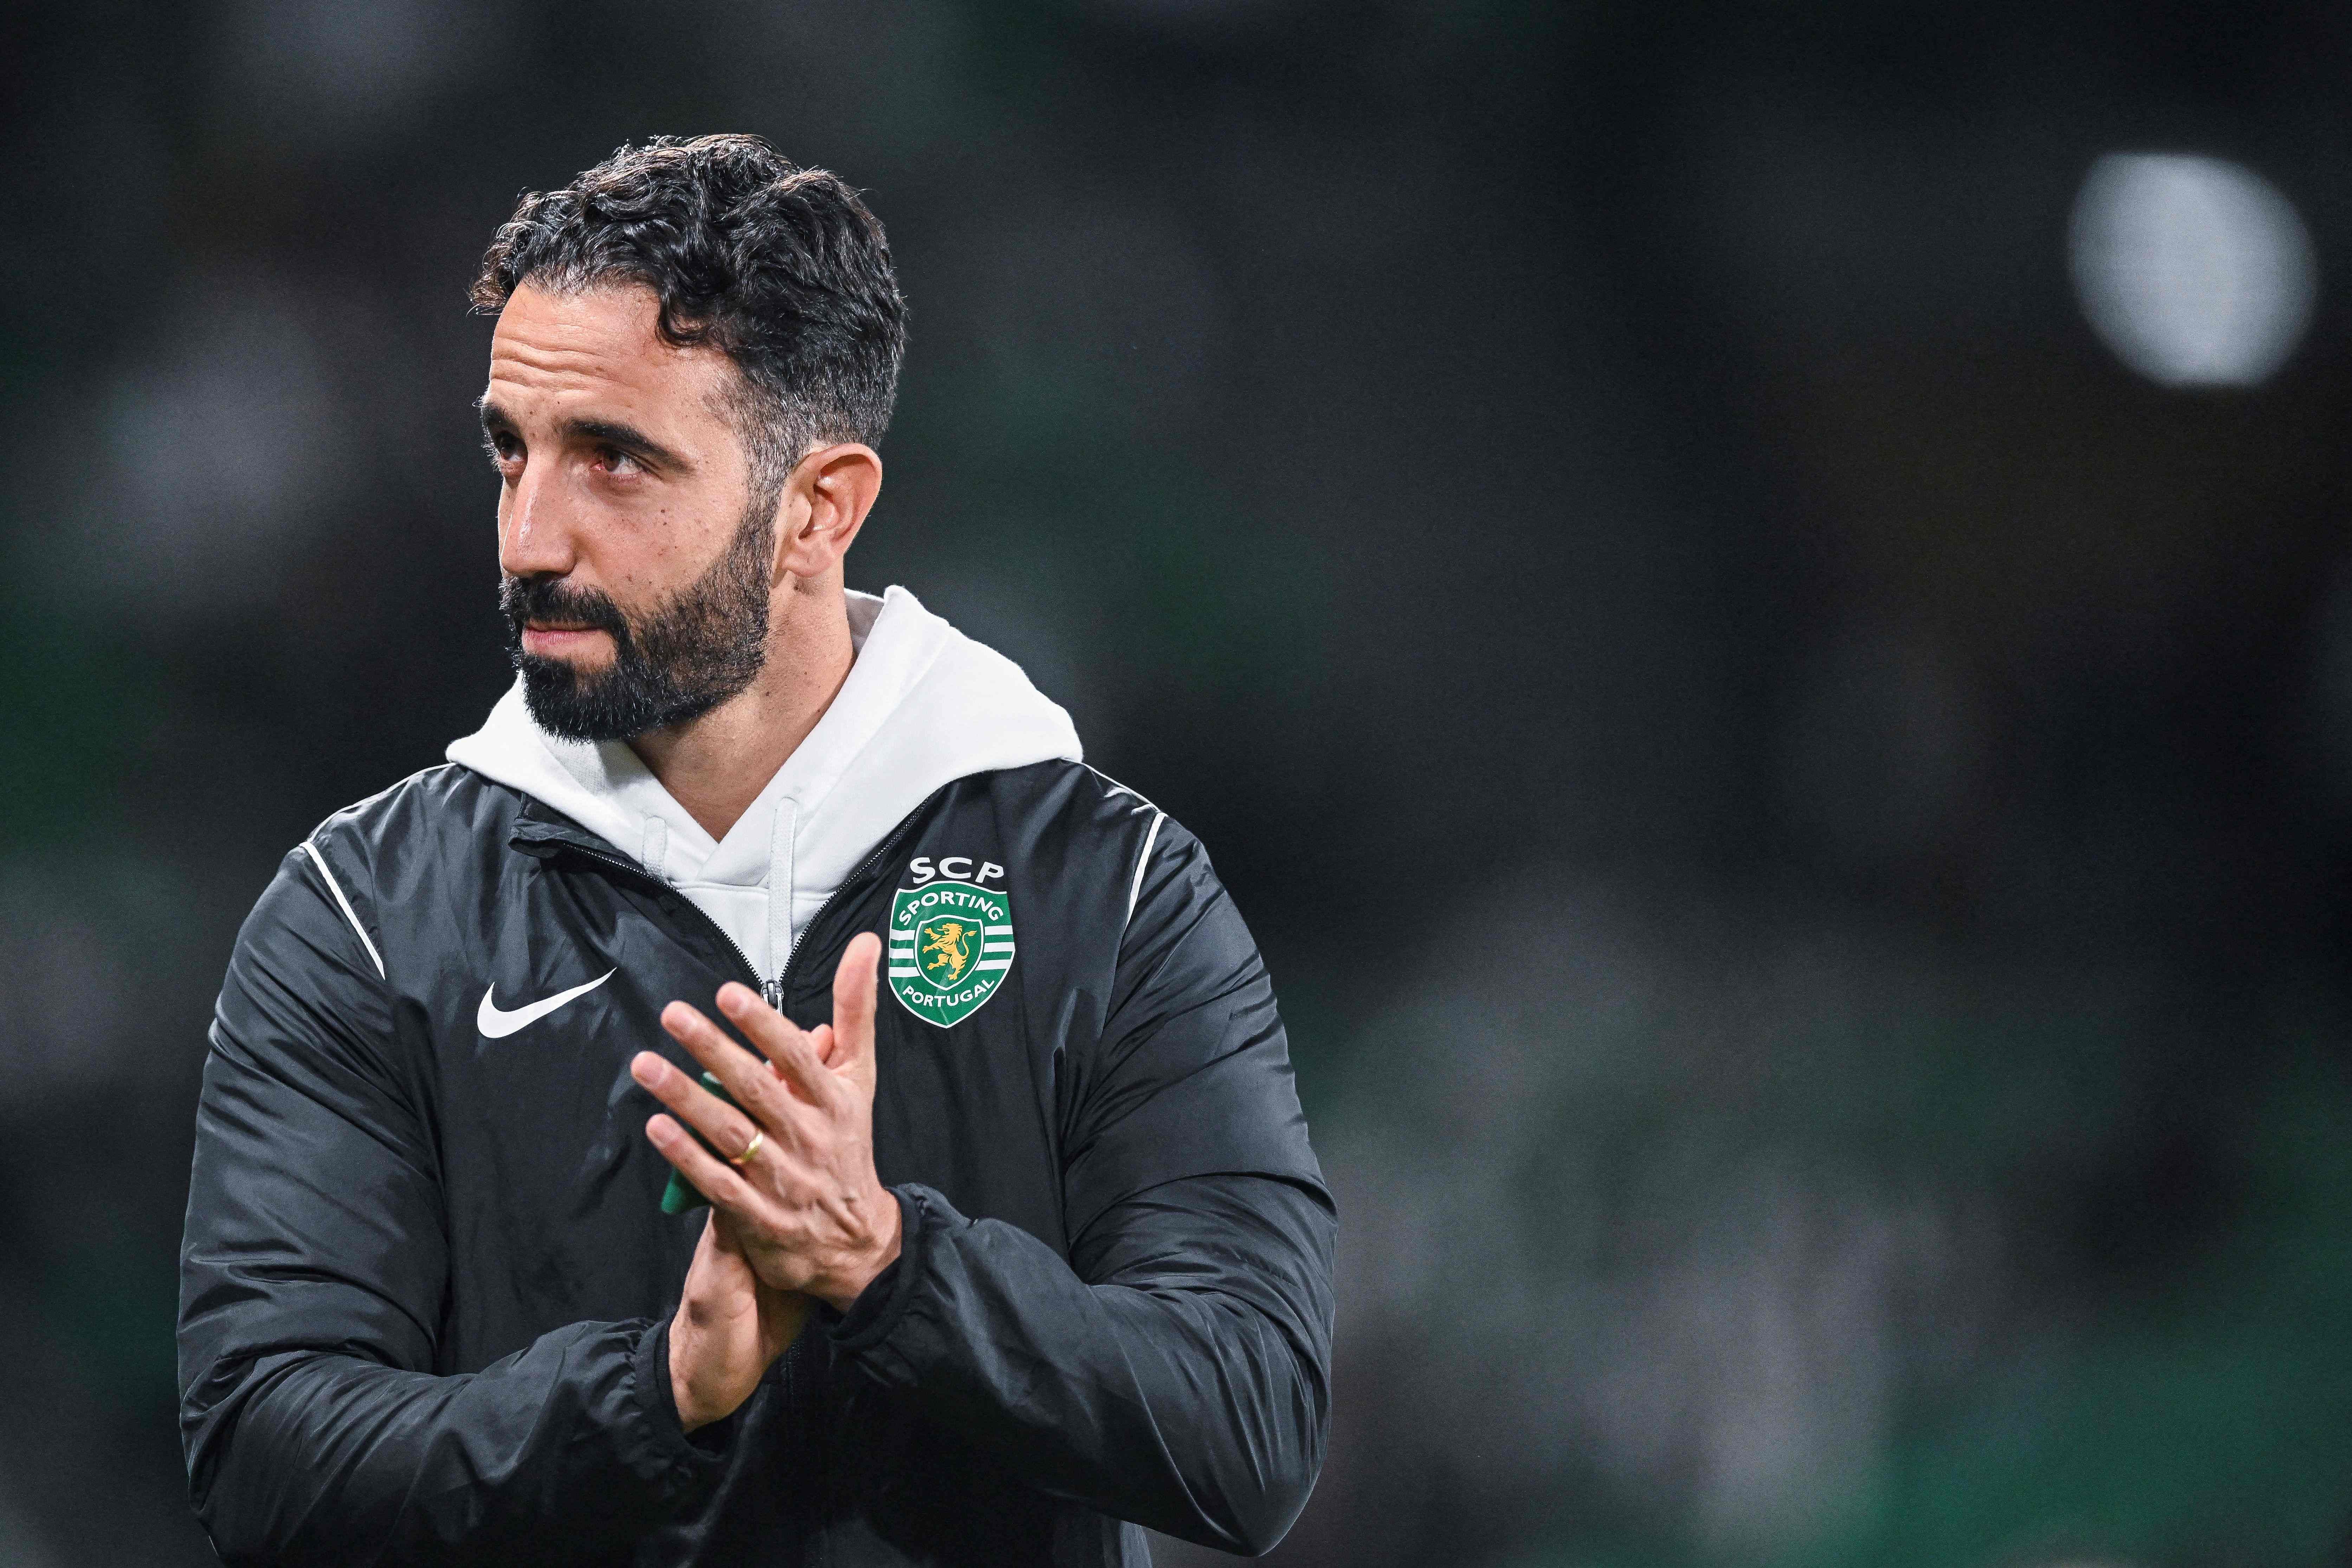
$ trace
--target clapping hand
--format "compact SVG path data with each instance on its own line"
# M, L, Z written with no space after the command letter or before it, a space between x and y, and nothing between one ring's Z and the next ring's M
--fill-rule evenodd
M651 1117L646 1130L651 1142L713 1205L671 1330L671 1373L681 1419L691 1429L737 1408L799 1330L810 1296L845 1310L899 1252L898 1202L880 1183L873 1163L874 1030L880 941L866 932L852 940L835 973L834 1022L803 1032L743 984L729 984L717 994L718 1008L766 1058L741 1048L700 1011L675 1001L662 1013L663 1026L727 1088L740 1108L729 1106L656 1053L642 1052L631 1061L632 1076L674 1113ZM727 1158L713 1157L679 1122L690 1125Z

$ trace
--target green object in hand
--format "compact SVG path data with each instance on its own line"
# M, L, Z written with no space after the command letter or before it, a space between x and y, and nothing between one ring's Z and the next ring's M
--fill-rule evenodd
M708 1205L709 1200L673 1166L660 1203L660 1210L673 1215ZM740 1110L740 1104L714 1074L705 1070L699 1078L703 1087L726 1104ZM726 1159L698 1131L682 1119L673 1116L714 1158Z

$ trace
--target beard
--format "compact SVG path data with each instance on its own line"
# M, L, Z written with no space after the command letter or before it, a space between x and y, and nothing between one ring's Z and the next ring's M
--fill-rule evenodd
M774 539L774 502L756 497L721 555L693 583L647 613L632 616L600 590L572 587L558 576L504 577L499 594L510 658L521 677L527 709L539 727L563 739L586 742L618 741L697 719L747 688L765 665ZM528 653L521 643L525 623L533 619L604 630L614 641L614 658L604 669L583 673L563 659Z

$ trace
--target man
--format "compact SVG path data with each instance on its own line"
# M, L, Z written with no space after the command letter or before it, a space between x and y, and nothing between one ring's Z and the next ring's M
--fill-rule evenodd
M849 189L745 136L627 147L562 191L528 196L489 248L474 298L498 315L481 421L499 479L499 552L518 683L449 760L331 818L289 856L239 935L210 1037L184 1250L179 1338L184 1445L197 1514L229 1563L1142 1563L1141 1524L1232 1551L1265 1551L1304 1505L1325 1441L1334 1214L1308 1145L1265 970L1199 844L1143 798L1088 770L1063 710L904 593L846 594L842 563L876 499L905 316L880 226Z

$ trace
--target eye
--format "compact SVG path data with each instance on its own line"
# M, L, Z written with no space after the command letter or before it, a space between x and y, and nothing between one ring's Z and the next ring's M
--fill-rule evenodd
M616 447L605 447L598 450L598 464L614 475L625 477L635 475L644 471L634 456Z
M503 470L510 465L520 461L523 454L522 444L513 433L507 431L486 433L483 441L483 450L494 466Z

